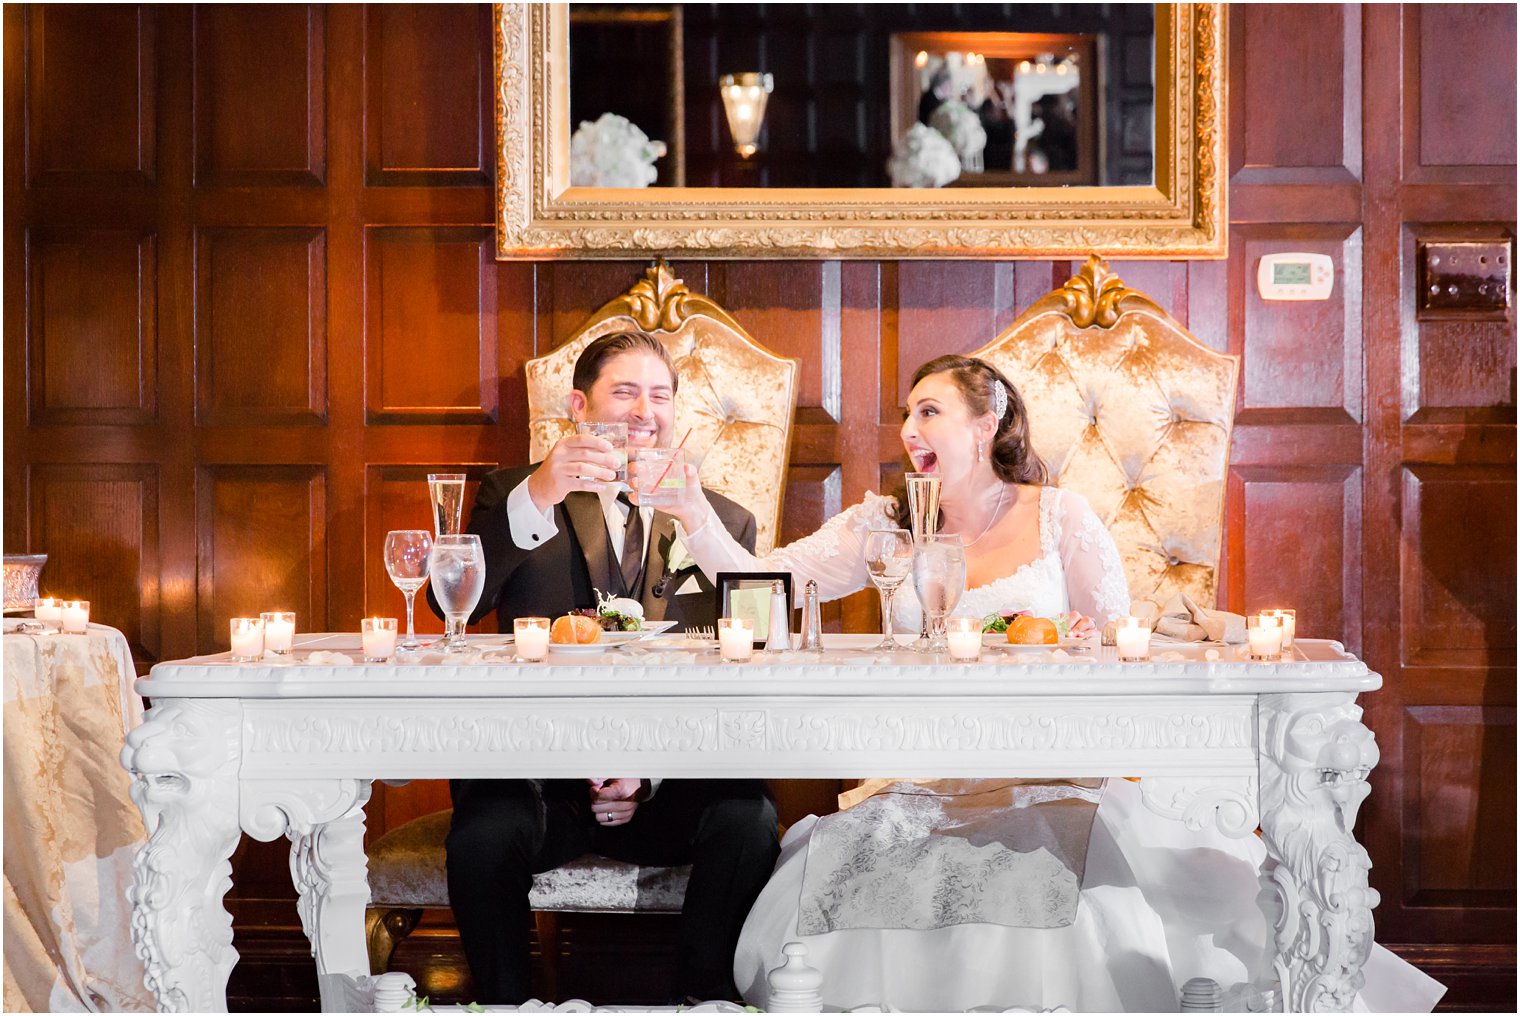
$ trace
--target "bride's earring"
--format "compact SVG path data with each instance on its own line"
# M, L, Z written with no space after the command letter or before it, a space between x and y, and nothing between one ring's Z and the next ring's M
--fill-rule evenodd
M977 463L982 463L984 456L984 442L979 439L977 443Z

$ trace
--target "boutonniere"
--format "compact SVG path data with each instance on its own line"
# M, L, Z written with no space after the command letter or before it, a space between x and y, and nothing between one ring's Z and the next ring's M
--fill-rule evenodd
M674 573L696 567L696 562L677 533L673 535L666 553L666 573Z

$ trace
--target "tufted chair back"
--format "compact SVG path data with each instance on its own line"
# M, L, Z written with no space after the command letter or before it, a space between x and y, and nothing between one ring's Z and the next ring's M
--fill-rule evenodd
M698 468L703 484L752 511L757 520L756 555L770 552L777 536L797 393L798 361L776 356L757 343L722 308L704 296L690 292L661 259L632 289L598 309L563 345L526 363L531 462L540 462L559 439L575 429L568 405L574 364L584 347L601 336L633 325L663 341L680 375L675 402L675 441L691 430L683 451Z
M1152 300L1126 286L1094 255L1076 277L1032 305L1003 333L974 354L1000 368L1018 388L1029 411L1033 444L1051 470L1053 484L1083 493L1106 524L1118 545L1132 597L1160 602L1181 591L1203 606L1215 605L1225 483L1239 361L1201 345Z

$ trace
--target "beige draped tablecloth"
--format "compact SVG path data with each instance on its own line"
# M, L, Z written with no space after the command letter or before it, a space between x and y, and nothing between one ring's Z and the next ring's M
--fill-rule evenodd
M133 951L127 893L133 878L133 856L146 838L142 821L129 796L129 778L118 760L126 732L141 721L142 702L132 688L134 670L125 637L113 628L91 624L87 634L34 636L15 632L16 620L6 620L4 637L4 1007L6 1011L152 1011L152 1000L143 983L144 967Z

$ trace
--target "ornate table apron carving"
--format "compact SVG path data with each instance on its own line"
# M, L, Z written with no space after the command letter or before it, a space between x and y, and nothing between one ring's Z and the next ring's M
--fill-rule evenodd
M1146 806L1198 828L1212 820L1229 836L1251 835L1261 823L1279 899L1277 968L1289 1006L1298 1010L1349 1009L1372 939L1370 861L1350 832L1378 751L1354 698L1382 681L1334 643L1303 643L1311 660L1276 666L1230 662L1123 665L1105 657L1080 663L1014 662L959 668L900 656L889 665L786 662L727 667L701 662L607 666L413 665L382 667L234 667L212 659L157 666L138 688L155 703L122 752L151 837L138 856L132 933L162 1011L225 1011L225 985L236 958L223 897L231 884L229 859L242 831L263 841L288 836L301 918L318 966L325 1010L362 1002L371 986L362 933L368 893L362 833L371 780L469 776L570 777L613 771L655 777L860 777L1139 776Z

